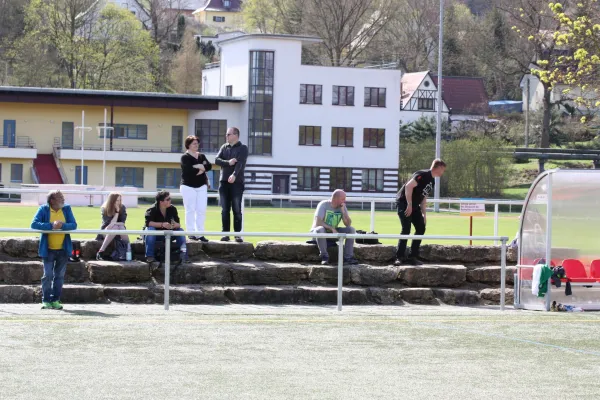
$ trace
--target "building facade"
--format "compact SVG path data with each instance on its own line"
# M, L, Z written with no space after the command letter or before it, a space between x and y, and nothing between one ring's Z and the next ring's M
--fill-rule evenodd
M240 118L242 141L248 144L250 154L246 170L246 189L252 193L274 193L304 195L322 195L340 187L354 195L385 196L397 192L401 71L302 65L301 58L303 44L319 42L318 38L277 35L250 34L219 41L221 62L203 71L204 94L214 96L230 96L246 98Z

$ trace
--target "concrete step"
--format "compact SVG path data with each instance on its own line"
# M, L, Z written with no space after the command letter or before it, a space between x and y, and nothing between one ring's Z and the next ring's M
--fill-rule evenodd
M175 285L170 287L170 303L175 304L227 304L231 303L250 304L305 304L332 305L337 303L337 288L330 286L306 285L284 285L275 287L263 285L246 286L228 285ZM486 289L479 291L445 288L392 288L351 286L343 288L343 303L347 305L375 304L396 305L405 303L437 305L441 304L464 305L497 304L499 297L499 289ZM65 304L74 303L103 303L116 302L146 304L144 303L163 303L164 285L110 285L88 284L68 284L64 286L62 300ZM0 285L0 303L39 303L41 299L41 290L39 285ZM512 290L508 289L507 304L512 303Z

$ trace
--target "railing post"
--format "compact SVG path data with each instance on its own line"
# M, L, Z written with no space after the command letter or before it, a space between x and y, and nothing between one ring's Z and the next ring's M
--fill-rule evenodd
M245 196L243 193L241 203L242 221L241 232L244 232L244 223L245 219L244 215L245 209Z
M497 237L498 235L499 214L499 205L497 202L494 207L494 233L493 235ZM496 241L495 239L494 244L497 245L497 240Z
M504 312L505 305L505 301L506 279L506 249L507 247L506 238L502 238L501 243L501 282L500 305L500 310Z
M371 205L370 224L370 232L374 232L375 230L375 201L371 201Z
M164 307L165 311L169 311L169 296L170 274L170 265L171 259L170 261L171 235L172 231L164 231L165 247L165 264L164 262L165 267L164 288Z
M345 235L342 234L338 240L338 278L337 301L337 310L341 312L342 310L342 305L343 283L343 271L344 243L344 239Z

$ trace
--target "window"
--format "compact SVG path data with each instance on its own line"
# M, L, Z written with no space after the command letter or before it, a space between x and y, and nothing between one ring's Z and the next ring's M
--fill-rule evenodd
M119 139L134 139L147 140L147 125L125 124L114 124L114 138ZM102 127L104 124L98 124ZM102 133L100 137L103 137L103 133ZM107 131L108 135L111 134Z
M272 155L273 98L274 72L274 51L250 51L249 104L248 145L250 155Z
M386 107L386 88L370 88L366 87L364 91L364 107Z
M434 110L434 99L423 98L419 98L418 101L418 109L421 110Z
M353 147L353 128L346 127L333 127L332 130L331 142L331 146L336 147L334 146L341 147Z
M157 181L156 188L179 188L181 174L181 170L179 169L161 168L157 168Z
M385 148L385 129L364 128L363 137L363 147L380 148Z
M384 185L384 170L380 169L364 169L362 172L362 191L383 191Z
M75 184L80 185L81 183L81 166L76 166L75 169ZM83 174L83 184L86 185L88 184L88 167L84 165Z
M225 142L225 136L227 129L227 120L220 120L198 119L195 122L195 133L198 138L201 152L216 153Z
M227 87L226 85L226 96L232 96L232 85L228 85Z
M230 0L225 0L223 1L224 7L229 8L231 5Z
M213 16L213 21L216 22L225 22L225 17L223 16Z
M320 187L320 169L311 167L299 167L297 170L297 191L318 191Z
M331 168L330 171L330 190L332 191L337 189L341 189L347 191L352 191L352 170L347 168Z
M332 99L332 105L349 106L354 106L354 86L333 86Z
M300 89L300 104L322 104L322 85L301 84Z
M119 187L130 186L141 188L143 188L144 173L144 169L142 168L116 167L115 186Z
M321 146L321 127L315 126L299 126L299 145L316 146Z
M23 181L23 164L11 164L11 177L10 181L13 183L22 183Z

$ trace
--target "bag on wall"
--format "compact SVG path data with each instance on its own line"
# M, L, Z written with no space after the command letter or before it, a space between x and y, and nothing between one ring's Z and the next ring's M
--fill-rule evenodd
M378 239L374 238L375 239L367 238L363 239L356 239L355 243L359 244L372 245L381 244ZM361 230L357 230L356 233L359 234L367 234L367 232ZM373 231L368 233L369 234L377 234L377 233Z

